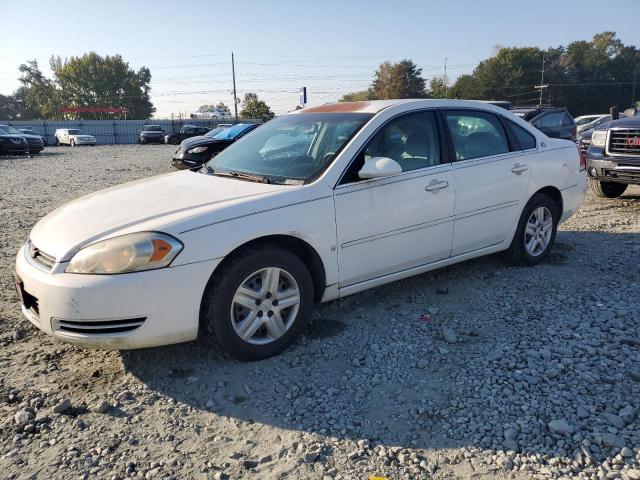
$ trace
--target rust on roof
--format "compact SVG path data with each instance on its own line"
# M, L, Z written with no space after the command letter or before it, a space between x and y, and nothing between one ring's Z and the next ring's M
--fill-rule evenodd
M330 104L314 107L304 109L304 113L318 113L341 112L358 112L363 110L367 108L371 103L367 101L357 101L355 102L343 102Z

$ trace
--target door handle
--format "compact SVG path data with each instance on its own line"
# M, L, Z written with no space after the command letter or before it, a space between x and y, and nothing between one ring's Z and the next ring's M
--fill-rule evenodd
M441 181L434 179L426 186L425 185L425 190L430 192L434 192L435 193L444 188L447 188L450 184L446 181Z
M528 166L526 164L516 163L514 167L510 171L516 174L519 175L528 170Z

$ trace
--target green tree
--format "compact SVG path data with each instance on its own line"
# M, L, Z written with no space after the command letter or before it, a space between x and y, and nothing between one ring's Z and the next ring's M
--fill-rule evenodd
M363 90L361 91L353 92L345 94L337 101L341 102L345 102L364 101L371 100L375 98L370 90Z
M422 71L412 60L404 59L397 63L393 64L387 61L381 64L375 74L371 89L373 96L378 99L419 98L426 98L426 83L424 79L421 75Z
M267 104L263 101L259 99L257 94L253 93L245 93L244 99L240 116L244 118L260 119L263 121L267 121L271 119L275 116Z
M18 68L22 74L20 79L25 89L25 97L29 106L41 117L59 119L64 117L60 110L63 106L78 107L123 107L127 109L126 118L145 119L150 117L155 110L149 97L151 74L148 68L142 66L137 72L130 68L120 55L102 57L94 52L90 52L79 57L73 57L63 60L59 57L51 57L50 64L53 74L53 79L46 78L40 70L36 61L29 61ZM103 114L89 113L73 114L78 118L98 118Z
M29 108L26 98L27 91L25 87L20 87L12 95L4 95L0 94L0 119L9 120L34 119L38 116L36 112Z
M444 77L433 77L429 83L429 97L439 99L449 97L448 92L445 86Z

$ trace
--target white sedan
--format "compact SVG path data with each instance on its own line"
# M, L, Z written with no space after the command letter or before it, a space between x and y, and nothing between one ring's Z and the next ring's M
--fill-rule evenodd
M517 263L534 266L545 259L553 245L558 225L576 212L585 195L586 175L574 143L550 138L506 110L486 103L456 100L393 100L332 104L288 114L268 122L219 154L200 170L169 173L96 192L57 209L38 222L17 255L16 282L25 317L40 329L62 340L90 347L113 349L140 348L195 340L199 333L239 360L262 359L285 350L303 329L314 302L324 302L464 260L506 250Z

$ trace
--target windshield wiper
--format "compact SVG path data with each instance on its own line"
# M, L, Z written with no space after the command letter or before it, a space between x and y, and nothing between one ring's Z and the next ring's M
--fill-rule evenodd
M271 183L271 179L269 177L256 174L252 174L243 172L230 171L213 171L213 168L211 172L214 175L224 176L228 176L256 182L261 183Z

